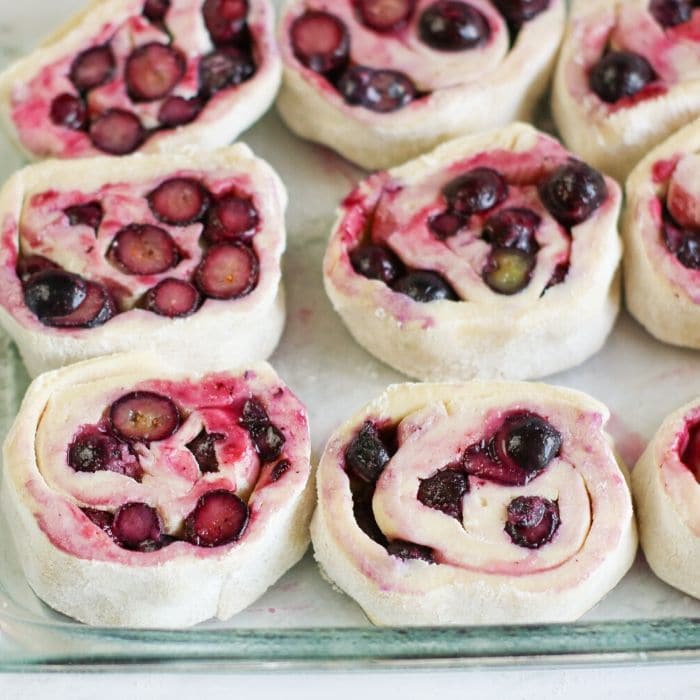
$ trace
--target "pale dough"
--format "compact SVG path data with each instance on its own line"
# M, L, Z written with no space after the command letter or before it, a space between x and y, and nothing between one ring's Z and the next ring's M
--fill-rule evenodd
M284 67L283 85L276 106L288 126L301 137L329 146L351 161L367 169L377 169L391 167L415 157L456 136L483 131L518 120L528 121L533 118L536 104L547 87L564 27L566 10L564 0L551 0L549 8L524 25L511 49L504 47L504 56L485 73L483 65L470 63L469 51L462 52L467 68L453 70L457 78L450 80L444 74L460 56L430 50L416 41L410 66L391 66L406 73L426 72L426 65L435 66L436 79L418 86L427 91L437 85L429 96L392 113L380 114L361 107L350 106L322 77L305 68L295 57L289 41L289 29L294 19L302 13L307 5L319 6L325 3L288 0L280 16L279 39ZM367 30L355 20L349 28L352 37ZM387 62L372 56L374 68L385 68ZM484 11L497 12L489 3L481 2L479 8ZM391 53L391 41L380 36L382 46ZM502 32L507 32L504 21L500 19ZM401 50L403 42L395 42L397 51Z
M638 545L630 491L604 428L610 414L604 406L580 392L537 384L475 382L468 384L405 384L392 386L337 429L328 442L317 472L318 505L311 526L315 556L328 578L357 601L375 624L396 626L536 623L573 621L581 616L618 583L632 564ZM419 476L445 466L444 436L464 447L483 438L486 419L495 420L509 410L531 410L546 418L562 435L562 454L525 487L480 486L476 477L464 501L464 526L449 516L420 504L415 496ZM353 513L353 498L345 466L345 449L367 419L383 426L399 424L399 447L377 484L372 506L380 526L386 521L392 526L391 537L434 547L451 563L434 564L392 556L359 528ZM503 531L506 500L519 494L545 495L559 500L563 521L553 541L535 551L515 546ZM403 495L398 502L390 496L394 490ZM576 507L566 505L567 497Z
M552 97L552 109L557 127L565 144L590 164L623 182L632 169L652 148L700 114L700 53L695 40L675 41L656 22L648 10L649 0L582 0L574 4L555 73ZM606 104L590 89L588 75L591 68L603 55L607 42L612 39L614 48L634 51L643 55L667 84L666 91L642 99L629 107ZM658 47L658 55L649 52L650 47Z
M588 219L574 228L570 270L564 282L545 291L534 283L517 295L508 298L490 291L479 277L472 286L473 295L466 302L438 301L422 304L392 290L381 282L362 277L353 270L348 257L349 245L344 223L353 213L353 195L341 207L324 260L324 277L327 293L356 340L378 358L407 375L427 381L452 381L479 378L529 379L549 375L580 363L602 348L618 314L621 285L617 271L622 251L617 226L622 194L616 183L607 177L608 199ZM420 190L423 181L477 154L492 152L535 153L535 168L540 168L545 153L563 163L568 155L555 140L524 124L515 124L500 130L456 139L419 158L389 172L391 182ZM355 194L371 195L376 188L376 175L360 184Z
M281 285L280 260L286 244L284 219L287 197L282 181L266 162L256 157L246 145L239 144L211 152L193 150L186 153L163 155L135 155L120 159L104 157L87 161L49 161L27 167L14 175L0 192L0 219L4 244L0 250L0 323L14 340L31 375L95 356L137 349L142 342L168 362L197 357L202 368L223 369L266 358L274 351L282 332L285 318L284 294ZM259 285L248 296L230 301L209 299L194 315L180 319L168 319L141 309L125 311L97 328L72 330L51 328L42 324L24 304L21 284L14 266L18 243L17 227L26 199L33 194L57 188L93 192L108 183L147 181L182 170L211 170L246 174L264 207L261 212L262 228L254 237L253 245L260 261Z
M693 416L696 422L700 416L698 402L694 401L678 410L665 419L632 472L632 487L638 516L641 544L648 563L657 576L681 591L700 599L700 485L693 474L680 460L680 436L686 432L688 419Z
M35 594L55 609L91 625L130 627L173 628L189 626L213 617L226 619L248 606L303 556L309 541L308 525L313 505L308 426L305 410L287 389L281 414L294 415L295 425L278 424L287 436L285 453L292 465L277 482L256 485L248 503L254 516L237 543L207 550L180 541L152 553L131 552L118 546L75 508L81 505L78 486L88 480L116 479L114 492L128 487L129 478L105 472L88 474L70 473L67 488L56 488L50 483L51 469L38 463L36 442L38 434L53 423L69 431L80 425L67 426L61 407L64 397L80 395L88 406L95 402L94 395L125 392L140 382L151 380L190 381L196 386L206 375L200 370L197 357L168 367L158 355L144 353L115 355L92 360L42 375L32 383L4 446L4 477L2 483L2 507L13 536L24 573ZM249 370L245 380L255 395L272 395L284 386L269 364L259 363L227 372L232 377ZM41 458L59 460L66 453L59 451ZM218 476L209 473L200 480ZM70 494L74 482L76 495Z
M192 123L173 129L162 131L150 137L139 150L143 152L169 154L179 149L190 147L213 149L229 144L261 117L271 105L279 88L282 70L280 57L274 35L274 10L269 0L249 0L250 7L248 20L255 46L257 69L254 77L233 89L226 89L214 97ZM90 40L110 24L116 26L132 17L141 15L144 0L92 0L91 4L46 39L38 49L13 64L0 75L0 120L21 151L30 159L61 157L67 130L57 128L46 118L41 152L34 152L23 144L12 118L13 101L44 68L90 46ZM201 19L195 25L182 26L183 40L193 44L197 52L206 53L213 48ZM92 156L101 154L85 139L78 156Z
M673 203L670 195L690 177L691 183L700 173L696 160L700 149L700 122L695 121L654 149L635 167L626 184L627 199L622 228L625 242L624 270L626 303L631 313L655 337L665 342L691 348L700 348L700 273L684 266L665 245L662 227L663 202ZM684 207L686 216L693 216L694 195L691 184ZM700 218L692 226L700 224Z

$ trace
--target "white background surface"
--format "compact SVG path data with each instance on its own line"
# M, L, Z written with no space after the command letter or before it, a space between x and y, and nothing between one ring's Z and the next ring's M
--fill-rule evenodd
M565 669L541 671L513 671L415 672L324 674L206 675L177 676L156 674L102 675L0 676L0 696L5 700L123 700L137 698L152 700L171 700L175 698L210 700L217 698L256 700L260 698L274 698L316 700L355 700L373 698L392 700L453 700L614 700L698 700L700 696L700 665L672 666L647 666L600 669Z
M607 668L501 671L356 673L348 674L329 673L206 675L181 676L149 673L125 675L0 675L0 700L42 698L78 700L84 698L104 700L144 697L154 700L162 698L194 698L202 700L218 697L237 698L243 693L250 697L319 698L338 700L346 698L435 698L440 700L452 698L518 698L582 700L612 698L672 698L676 700L700 700L700 664L679 666L652 666L647 664L617 668ZM21 53L70 12L84 4L81 0L0 0L0 59L8 59ZM300 149L293 154L283 175L290 182L293 195L309 195L295 178L295 159L305 153ZM656 417L637 420L635 426L648 436L653 430ZM271 155L277 144L269 142L255 144L264 155ZM314 192L314 203L325 198ZM596 375L595 366L589 366L588 371ZM4 162L3 170L14 165ZM697 391L697 380L691 391Z

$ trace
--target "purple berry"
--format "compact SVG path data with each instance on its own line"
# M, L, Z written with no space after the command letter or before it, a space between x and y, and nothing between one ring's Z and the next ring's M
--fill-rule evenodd
M263 428L260 432L253 434L253 442L262 462L267 463L276 460L280 455L286 440L282 432L275 426L269 424Z
M257 285L259 276L259 261L254 251L248 246L239 242L219 244L209 249L195 272L195 282L201 293L207 297L222 300L238 299L251 293Z
M394 32L404 27L411 18L415 9L416 0L357 0L357 10L363 23L375 31L382 33Z
M483 479L506 485L525 485L539 474L560 453L562 442L561 436L549 422L537 415L527 411L516 411L506 416L500 427L493 436L471 446L465 450L462 463L464 470L470 475Z
M181 318L189 316L196 312L201 304L201 296L195 286L186 281L173 278L168 278L160 282L146 293L144 307L158 315L170 318Z
M529 254L535 253L539 247L536 240L535 235L541 223L541 217L530 209L513 207L502 209L497 213L488 218L484 225L482 238L495 247L502 248L517 249Z
M150 21L155 23L163 21L170 7L170 0L146 0L142 12L145 17Z
M679 261L685 267L691 269L700 269L700 233L687 233L684 237L681 245L676 254Z
M463 498L469 490L468 476L463 472L453 468L444 468L427 479L421 480L417 495L419 502L428 507L442 512L461 521L462 517Z
M540 473L554 459L560 454L562 443L561 435L549 422L537 415L526 411L520 411L508 416L495 436L495 445L496 455L504 462L511 461L525 472L529 474Z
M437 273L429 271L413 271L400 278L393 286L394 291L408 296L415 301L421 303L428 303L436 301L447 300L455 301L458 300L458 296L450 285L442 276Z
M355 438L351 441L346 450L345 455L346 468L350 470L356 477L369 484L375 484L390 459L389 451L376 426L367 420L363 425Z
M255 234L261 221L257 210L251 199L233 194L228 194L219 198L211 207L208 214L203 236L208 243L213 244L251 239Z
M105 112L92 123L89 130L89 134L93 144L96 148L112 155L126 155L138 149L146 139L146 133L138 117L130 111L119 109L112 109Z
M172 128L188 124L195 120L203 108L204 104L200 97L186 98L175 95L167 98L162 104L158 113L158 121L163 127Z
M617 52L613 51L607 54L592 68L589 79L591 89L601 100L607 103L615 103L624 98L634 96L650 83L656 79L656 74L647 60L640 55L632 52L622 51Z
M525 548L536 549L551 541L560 524L560 518L558 504L550 500L536 496L514 498L510 503L507 510L507 520L504 528L514 544Z
M474 48L487 42L492 34L488 21L485 16L470 4L456 0L439 0L423 11L419 21L419 36L426 45L438 51L461 51Z
M162 523L156 510L144 503L128 503L117 510L111 528L113 536L121 546L127 549L143 551L152 551L159 548L162 534Z
M277 482L291 467L291 463L287 460L282 460L276 464L271 473L271 482Z
M201 59L199 67L199 78L201 94L205 97L209 97L226 88L239 85L249 79L255 72L256 66L252 57L247 51L231 46L227 46L218 49L208 54Z
M389 113L400 109L407 105L416 97L417 91L415 86L408 76L401 72L390 70L376 70L364 66L358 65L351 68L342 75L337 86L340 93L349 105L360 106L379 113Z
M187 62L186 58L180 50L165 44L154 42L137 47L129 56L126 63L124 76L130 98L136 102L149 102L159 100L169 95L185 74Z
M241 38L245 30L248 11L248 0L205 0L202 10L205 23L213 42L217 44L225 44L236 41Z
M84 102L78 97L67 93L63 93L54 98L51 104L50 113L51 119L54 124L73 130L79 131L85 129L87 118L87 111Z
M94 282L86 282L86 296L83 302L73 311L68 314L49 318L42 320L47 325L60 328L94 328L104 324L117 314L116 304L109 290L102 284Z
M248 523L249 514L247 505L233 492L221 489L206 493L199 500L195 509L185 520L185 535L187 540L196 546L205 547L218 547L237 541L243 534Z
M577 225L585 221L600 207L607 197L608 193L606 182L600 173L581 161L571 160L552 172L540 186L539 191L541 199L547 209L558 222L567 227Z
M443 194L453 211L465 217L474 214L485 213L505 200L508 194L508 186L503 177L496 171L490 168L478 167L454 179L443 188Z
M545 10L549 7L550 0L493 0L496 6L511 25L518 28Z
M126 444L107 434L94 429L83 429L75 438L68 448L68 463L76 472L93 473L100 471L108 471L124 475L137 480L141 477L142 472L137 458Z
M165 181L149 194L147 198L151 211L162 222L175 226L186 226L195 222L203 217L209 205L210 197L208 192L199 181L191 178L179 177Z
M403 265L396 255L388 249L378 245L368 245L355 249L350 254L350 260L354 270L359 274L367 278L381 281L388 285L392 284L403 271Z
M170 399L157 393L146 391L136 391L123 396L112 404L109 414L109 419L114 433L125 441L149 443L163 440L174 434L180 426L181 418L178 409Z
M97 200L80 205L76 205L66 208L64 212L68 218L70 226L85 225L90 227L97 231L103 219L104 212L101 204Z
M390 555L403 560L421 560L431 564L436 562L432 548L401 540L394 540L386 546L387 551Z
M663 227L664 241L667 248L672 254L674 254L682 265L690 269L700 269L700 231L689 229L684 229L677 224L667 210L664 215Z
M690 20L692 15L693 3L691 0L651 0L649 7L651 13L659 24L665 27L672 27L686 22Z
M147 276L163 273L177 265L180 259L179 252L173 239L168 232L159 227L147 224L131 224L118 231L111 243L108 250L108 257L127 274Z
M272 424L264 407L257 399L249 399L244 404L239 423L248 430L258 455L263 463L272 462L279 458L282 452L286 439L283 433L277 427Z
M108 44L88 49L78 54L72 64L70 71L70 79L78 90L82 92L88 91L107 83L113 78L116 66L114 56Z
M350 47L350 38L347 28L343 22L334 15L326 12L309 10L295 20L291 26L290 35L293 50L296 57L301 63L313 71L321 74L332 73L341 69L348 63Z
M433 216L429 219L428 224L429 228L438 239L445 240L457 234L463 229L467 222L463 216L451 211L446 211Z
M87 286L85 281L80 277L60 269L48 269L32 276L24 287L24 300L31 311L40 319L47 319L64 316L73 312L83 303L87 295Z
M196 460L202 473L211 473L219 471L219 464L215 448L216 443L225 439L225 435L218 433L209 433L203 428L196 438L186 445L187 449L192 453Z

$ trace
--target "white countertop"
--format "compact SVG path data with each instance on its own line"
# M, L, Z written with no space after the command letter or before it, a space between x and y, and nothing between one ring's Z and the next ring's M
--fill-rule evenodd
M239 696L242 689L249 696L269 697L275 694L285 698L327 699L332 691L333 700L362 697L431 698L446 700L453 698L475 698L482 700L509 698L532 698L536 700L625 698L689 700L700 700L700 665L659 665L642 664L620 667L541 670L502 670L446 672L414 672L294 673L178 675L169 673L93 674L48 675L44 674L18 674L0 675L0 700L47 698L54 700L89 698L93 700L122 700L126 697L169 698L199 698L203 700L225 695L229 698ZM29 39L32 43L65 16L68 8L77 9L85 3L81 0L26 0L21 3L0 0L0 63L19 55Z
M476 700L608 700L625 700L635 698L643 700L698 700L700 696L700 665L648 665L605 668L510 671L499 670L450 672L369 672L313 674L246 674L176 675L172 674L90 675L18 675L0 676L0 696L5 700L32 700L36 698L56 700L123 700L127 698L147 698L153 700L180 698L210 700L220 697L236 698L244 692L247 697L319 700L357 700L361 698L393 698L446 700L470 698Z

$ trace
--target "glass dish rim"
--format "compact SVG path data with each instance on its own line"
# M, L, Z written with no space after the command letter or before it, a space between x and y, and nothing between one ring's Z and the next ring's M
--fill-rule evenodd
M75 625L62 636L91 644L100 641L104 649L64 652L26 652L0 661L0 673L21 671L94 669L130 670L143 666L195 671L226 667L253 670L309 668L446 668L502 666L619 664L641 662L700 662L700 619L677 618L662 620L647 620L558 625L433 628L342 628L207 630L143 630L92 628ZM59 630L61 625L23 622L38 631ZM6 627L0 614L0 629Z
M326 670L363 669L372 670L481 667L544 666L675 662L700 663L700 618L687 617L530 625L451 627L319 627L297 628L196 628L172 630L89 627L75 621L47 620L37 617L11 598L0 579L0 633L18 645L10 658L0 657L0 673L55 671L89 671L134 672L146 667L151 671L193 672L230 670L261 671L318 668ZM79 644L76 651L32 651L15 642L14 629L23 634L51 635L57 639ZM16 360L10 370L15 376L15 388L23 386L16 376L22 372L14 343L10 344Z
M230 629L210 628L168 630L91 627L70 621L32 619L27 611L9 598L0 583L0 631L13 641L13 632L55 638L59 645L43 651L32 651L19 645L9 658L0 658L0 673L48 670L94 670L127 671L146 666L169 670L200 671L227 668L258 670L312 668L337 669L360 668L446 668L538 665L543 666L646 662L700 662L700 618L676 618L533 625L450 627L338 627ZM75 649L65 651L60 642L76 645Z

